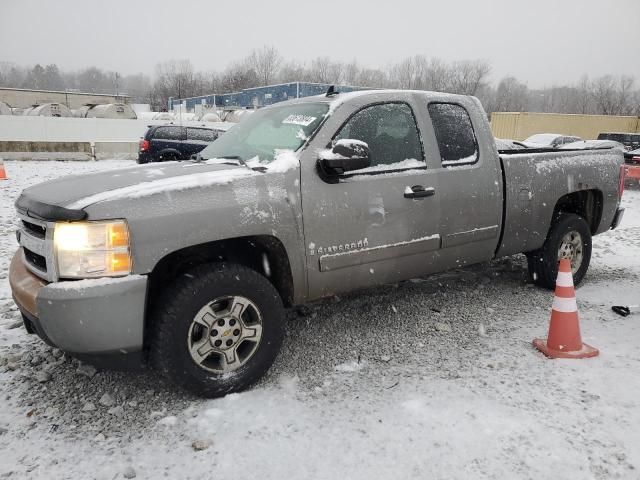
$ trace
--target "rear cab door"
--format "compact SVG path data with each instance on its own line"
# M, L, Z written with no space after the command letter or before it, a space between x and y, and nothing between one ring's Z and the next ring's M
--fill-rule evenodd
M439 199L441 214L438 232L441 238L440 262L447 268L490 260L494 255L498 244L502 226L503 202L503 179L494 139L479 101L471 97L429 94L420 105L424 110L421 116L423 139L431 164L434 184L438 185L437 195Z

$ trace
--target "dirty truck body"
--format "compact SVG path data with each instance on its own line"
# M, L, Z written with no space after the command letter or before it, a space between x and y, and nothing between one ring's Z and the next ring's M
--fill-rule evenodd
M620 208L622 152L615 150L497 152L483 109L475 98L429 92L371 91L295 100L261 110L206 148L197 161L163 163L61 179L27 188L15 204L23 224L18 234L20 247L11 265L10 284L28 330L39 334L45 341L84 359L148 360L183 386L211 397L247 387L269 369L282 340L284 307L378 284L402 280L525 251L534 282L549 287L556 272L558 256L569 256L578 283L588 268L591 236L616 227L624 211Z

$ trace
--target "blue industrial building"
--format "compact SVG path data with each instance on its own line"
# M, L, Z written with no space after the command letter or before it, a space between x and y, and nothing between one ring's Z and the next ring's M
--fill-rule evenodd
M214 105L219 108L247 108L260 107L292 99L323 94L328 90L330 84L299 82L249 88L238 92L222 94L215 94L179 99L170 97L168 108L172 111L174 106L186 103L186 111L193 111L196 105ZM336 90L340 92L348 92L367 89L366 87L344 86L336 86Z

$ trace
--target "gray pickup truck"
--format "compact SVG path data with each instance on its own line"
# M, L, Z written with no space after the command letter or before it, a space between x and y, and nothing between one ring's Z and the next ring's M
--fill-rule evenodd
M616 227L621 219L623 153L616 150L516 150L497 152L482 105L472 97L417 91L367 91L294 100L259 110L189 161L149 165L60 179L27 188L15 203L22 225L18 233L19 249L10 266L10 285L27 330L67 352L90 361L122 360L153 365L177 383L204 396L217 396L247 387L262 376L274 361L283 339L285 308L339 293L428 274L522 252L526 253L533 283L553 288L559 256L571 259L575 282L580 283L589 265L592 236Z

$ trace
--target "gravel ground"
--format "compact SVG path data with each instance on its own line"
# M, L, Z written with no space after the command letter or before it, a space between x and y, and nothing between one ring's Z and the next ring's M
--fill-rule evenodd
M244 478L548 478L583 479L640 478L640 379L639 316L617 317L609 310L612 304L639 303L640 191L625 192L626 220L620 229L595 238L592 266L578 295L584 340L602 349L601 357L580 361L548 361L531 347L532 338L546 335L552 295L527 283L524 256L516 256L422 279L384 286L309 305L304 311L290 311L283 351L263 381L250 391L215 400L201 400L172 388L151 372L126 373L95 370L46 345L23 329L6 280L8 263L15 247L13 202L22 188L34 183L80 171L118 168L130 162L6 162L10 179L0 185L0 394L4 400L0 415L0 478L195 478L239 475Z

